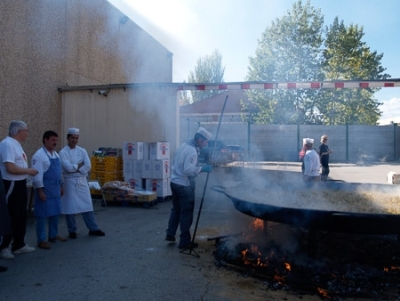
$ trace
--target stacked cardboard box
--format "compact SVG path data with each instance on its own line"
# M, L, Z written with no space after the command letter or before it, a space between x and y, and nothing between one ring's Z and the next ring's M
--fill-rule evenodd
M163 198L171 195L170 182L171 171L170 152L169 142L154 142L150 143L140 142L129 142L127 141L123 143L123 168L124 180L130 183L132 188L148 190L156 193L157 197Z

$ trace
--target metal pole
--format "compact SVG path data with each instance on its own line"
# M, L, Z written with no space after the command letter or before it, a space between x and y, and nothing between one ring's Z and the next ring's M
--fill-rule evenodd
M207 173L207 174L200 204L196 222L195 225L194 231L191 243L191 246L189 250L189 254L190 256L193 251L198 258L200 256L193 250L193 246L197 230L198 224L200 217L204 200L204 198L208 182L209 176L210 173ZM220 117L219 122L216 133L215 138L213 153L215 152L216 145L217 143L218 135L222 119L226 104L227 103L228 95L226 95L226 96L222 110ZM181 253L184 251L186 250L182 250Z

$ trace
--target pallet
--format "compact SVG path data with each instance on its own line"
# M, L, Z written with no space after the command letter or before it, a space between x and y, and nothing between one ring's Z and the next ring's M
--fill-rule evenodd
M150 208L157 204L157 200L149 201L131 201L119 200L115 200L113 201L106 201L107 205L114 206L131 207L136 206L146 208Z
M172 201L172 196L166 196L164 197L159 197L157 198L157 202L161 203L164 202L168 201Z

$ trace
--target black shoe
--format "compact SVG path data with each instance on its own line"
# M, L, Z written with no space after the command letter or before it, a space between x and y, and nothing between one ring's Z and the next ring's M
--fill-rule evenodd
M69 238L74 239L78 238L77 237L77 236L76 232L73 232L69 233Z
M185 245L179 246L179 249L191 249L196 248L198 247L198 243L196 242L195 242L192 244L191 242Z
M89 235L92 236L105 236L105 233L99 229L94 231L89 231Z
M167 241L174 242L176 240L175 237L176 236L168 235L167 233L165 240Z
M7 271L7 267L1 266L0 267L0 272L4 272Z

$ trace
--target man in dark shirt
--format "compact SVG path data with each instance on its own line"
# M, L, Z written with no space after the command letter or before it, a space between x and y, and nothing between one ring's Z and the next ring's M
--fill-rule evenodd
M330 171L329 166L329 155L333 152L329 148L327 144L328 140L328 136L325 134L321 136L321 144L319 148L319 152L321 165L322 166L321 181L326 181L328 177Z

